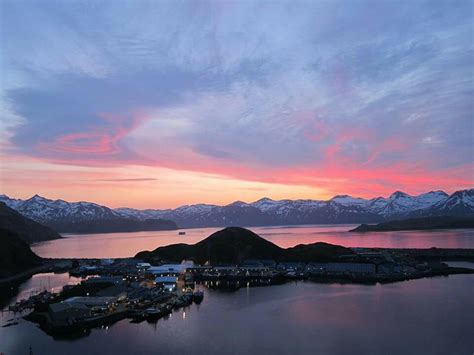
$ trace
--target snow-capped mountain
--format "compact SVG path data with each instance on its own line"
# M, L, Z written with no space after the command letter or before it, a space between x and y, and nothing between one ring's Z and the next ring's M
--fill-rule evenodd
M433 214L432 208L448 200L450 196L442 191L433 191L415 196L398 191L386 198L380 197L369 199L358 198L345 195L338 195L327 201L315 200L273 200L269 198L264 198L251 203L237 201L226 206L206 205L202 204L180 207L174 210L140 210L120 208L115 211L138 218L160 217L175 220L180 227L192 227L236 225L267 225L327 223L357 223L376 222L390 219ZM474 206L469 209L463 210L462 214L474 214ZM468 192L474 190L465 190L464 198L469 204ZM452 213L458 213L457 209ZM446 214L450 214L449 209Z
M89 202L69 202L62 200L52 200L36 195L26 200L12 199L5 195L0 195L0 201L5 203L9 207L17 211L23 215L35 221L61 232L80 233L133 231L146 230L177 229L175 223L171 221L166 221L152 217L148 218L136 218L128 216L107 207Z
M450 196L443 200L439 201L430 208L430 213L433 215L461 215L472 214L474 210L474 188L469 190L464 190L458 191L454 193Z
M6 195L1 195L0 201L4 202L10 207L16 210L22 214L38 222L43 223L58 220L70 220L71 222L78 221L121 218L120 214L107 207L88 202L67 202L63 200L52 200L36 195L27 200L21 200L9 199Z
M51 222L74 223L85 221L105 221L124 219L144 221L149 220L172 220L182 227L198 227L239 225L244 226L331 223L365 223L385 221L390 219L437 215L465 215L474 214L474 189L457 191L450 196L442 191L433 191L415 196L398 191L389 196L366 199L342 195L336 196L329 200L273 200L267 197L251 203L237 201L225 206L205 204L186 205L173 209L146 209L120 208L114 209L88 202L76 202L72 203L61 200L49 200L39 196L35 196L27 200L12 199L4 195L0 195L0 200L26 216L48 225L55 224Z
M400 191L395 191L387 200L381 197L370 201L372 202L367 207L369 211L384 216L402 215L411 211L426 209L435 204L445 200L450 196L442 191L433 191L423 194L415 196L412 196Z

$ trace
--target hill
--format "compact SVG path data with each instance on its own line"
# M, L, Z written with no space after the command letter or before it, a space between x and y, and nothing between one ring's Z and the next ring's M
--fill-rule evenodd
M27 244L31 244L37 242L51 240L61 238L59 234L53 230L34 221L22 215L5 204L0 201L0 228L16 233L20 239L26 242Z
M454 229L465 228L474 228L474 216L457 217L451 216L441 216L437 217L431 217L413 218L401 220L397 220L385 222L374 225L363 224L350 231L353 232L389 231L416 230Z
M0 229L0 278L7 277L40 264L42 259L32 252L28 244L19 237L19 235L11 231L4 229Z
M193 245L183 244L176 244L158 248L153 251L145 251L138 253L135 257L140 259L147 260L158 258L165 260L171 260L179 262L184 259L194 260L196 263L202 264L208 261L213 265L220 264L239 264L248 259L271 259L277 261L317 261L334 259L341 255L354 253L349 249L324 243L317 243L306 245L299 245L295 247L286 249L280 247L270 242L247 229L238 227L229 227L216 232L205 239Z

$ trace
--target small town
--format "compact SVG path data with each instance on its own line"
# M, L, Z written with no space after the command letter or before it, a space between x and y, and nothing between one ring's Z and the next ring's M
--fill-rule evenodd
M451 249L379 249L353 248L354 254L339 256L340 262L276 262L272 260L245 260L239 265L198 265L189 260L184 260L180 263L170 263L163 260L156 260L150 263L136 258L114 259L86 259L60 260L50 265L50 270L57 272L68 272L72 276L81 277L83 281L76 285L65 285L60 293L53 293L47 290L11 305L8 310L27 314L24 318L38 324L47 333L53 336L67 336L87 332L88 329L107 325L126 318L133 322L155 322L159 319L167 316L175 310L205 301L203 288L235 290L243 287L266 286L301 280L317 282L364 283L372 284L393 282L411 279L459 273L472 273L474 270L449 266L439 260L474 260L473 250Z

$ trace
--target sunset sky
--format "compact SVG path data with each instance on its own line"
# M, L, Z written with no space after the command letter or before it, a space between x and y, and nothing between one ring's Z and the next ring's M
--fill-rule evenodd
M147 1L20 1L4 0L0 2L1 17L0 88L0 192L16 198L28 198L37 193L50 198L93 201L113 207L164 208L199 202L225 204L236 200L253 201L262 197L327 199L339 193L363 197L385 196L398 189L412 194L441 189L447 192L474 186L474 33L472 1Z

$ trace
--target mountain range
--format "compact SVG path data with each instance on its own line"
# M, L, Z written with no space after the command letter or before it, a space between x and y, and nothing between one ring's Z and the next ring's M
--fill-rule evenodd
M442 191L432 191L414 196L398 191L389 196L366 199L344 195L339 195L327 200L273 200L266 197L251 203L239 201L223 206L204 204L187 205L172 209L147 209L119 208L113 209L90 202L68 202L61 200L52 200L36 195L26 200L15 199L0 194L0 201L27 217L61 232L74 232L91 233L98 232L166 229L175 229L174 221L180 228L203 227L219 227L236 225L247 226L315 224L354 223L369 223L382 222L395 219L436 216L455 216L474 215L474 189L455 191L451 196Z
M53 229L61 233L98 233L143 231L158 230L174 230L178 228L175 222L168 220L154 217L142 218L136 218L132 216L128 216L101 205L89 202L67 202L63 200L52 200L36 195L31 198L26 200L12 199L5 195L0 195L0 201L21 214L43 225Z

